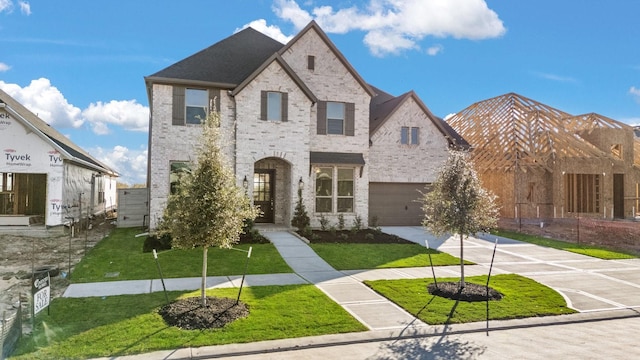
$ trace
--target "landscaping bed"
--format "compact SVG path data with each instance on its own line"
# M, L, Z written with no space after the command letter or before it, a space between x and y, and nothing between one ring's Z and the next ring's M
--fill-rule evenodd
M357 231L347 230L338 230L334 231L326 230L311 230L312 235L306 238L312 243L344 243L377 244L415 244L412 242L401 238L395 235L389 234L373 229L362 229ZM303 236L301 232L298 232L299 235Z

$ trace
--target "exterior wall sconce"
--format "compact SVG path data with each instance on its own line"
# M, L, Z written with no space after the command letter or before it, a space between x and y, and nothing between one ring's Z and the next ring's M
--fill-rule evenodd
M249 183L248 182L247 176L245 174L243 181L243 186L246 191L248 188Z
M299 190L302 190L304 187L304 183L302 177L300 177L298 184Z

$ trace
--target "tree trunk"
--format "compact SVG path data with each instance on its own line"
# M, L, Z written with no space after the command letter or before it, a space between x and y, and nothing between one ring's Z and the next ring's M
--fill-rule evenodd
M461 272L460 289L464 288L466 284L465 283L464 266L463 247L463 234L460 234L460 256Z
M207 305L206 290L207 265L207 261L208 247L204 245L203 250L203 265L202 270L201 291L201 304L204 308Z

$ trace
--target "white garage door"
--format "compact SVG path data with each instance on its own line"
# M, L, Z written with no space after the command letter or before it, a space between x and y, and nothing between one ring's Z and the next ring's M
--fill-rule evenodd
M422 204L418 201L421 196L420 191L425 192L425 183L370 183L369 190L369 216L370 220L374 216L378 216L378 224L382 226L412 226L421 225L423 217Z

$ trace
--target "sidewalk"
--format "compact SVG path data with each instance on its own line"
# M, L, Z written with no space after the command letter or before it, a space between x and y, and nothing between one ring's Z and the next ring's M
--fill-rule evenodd
M159 352L134 356L126 359L150 359L155 358L178 359L199 357L203 358L257 354L288 349L310 348L422 337L486 332L487 323L460 324L444 326L428 326L361 283L365 280L421 278L431 276L431 268L409 268L337 271L320 258L303 240L288 231L266 231L262 234L270 239L294 273L286 274L246 275L246 286L299 284L310 283L316 286L371 330L363 333L329 335L309 338L289 339L247 344L240 344ZM600 260L564 251L546 248L499 237L492 274L517 273L531 278L553 288L564 296L569 306L579 311L580 314L490 322L491 332L552 325L567 324L570 333L582 331L580 324L608 319L626 319L640 316L640 259L622 260ZM104 296L162 291L160 280L146 280L70 285L63 297ZM465 267L465 275L487 275L496 239L493 235L467 238L464 245L465 258L478 264ZM432 247L459 257L459 239L446 237L438 238L426 233L421 227L384 227L384 231L423 245L427 242ZM200 278L165 279L166 290L197 290L200 285ZM207 282L208 287L239 287L241 276L208 277ZM455 277L461 275L459 266L435 267L437 277Z

